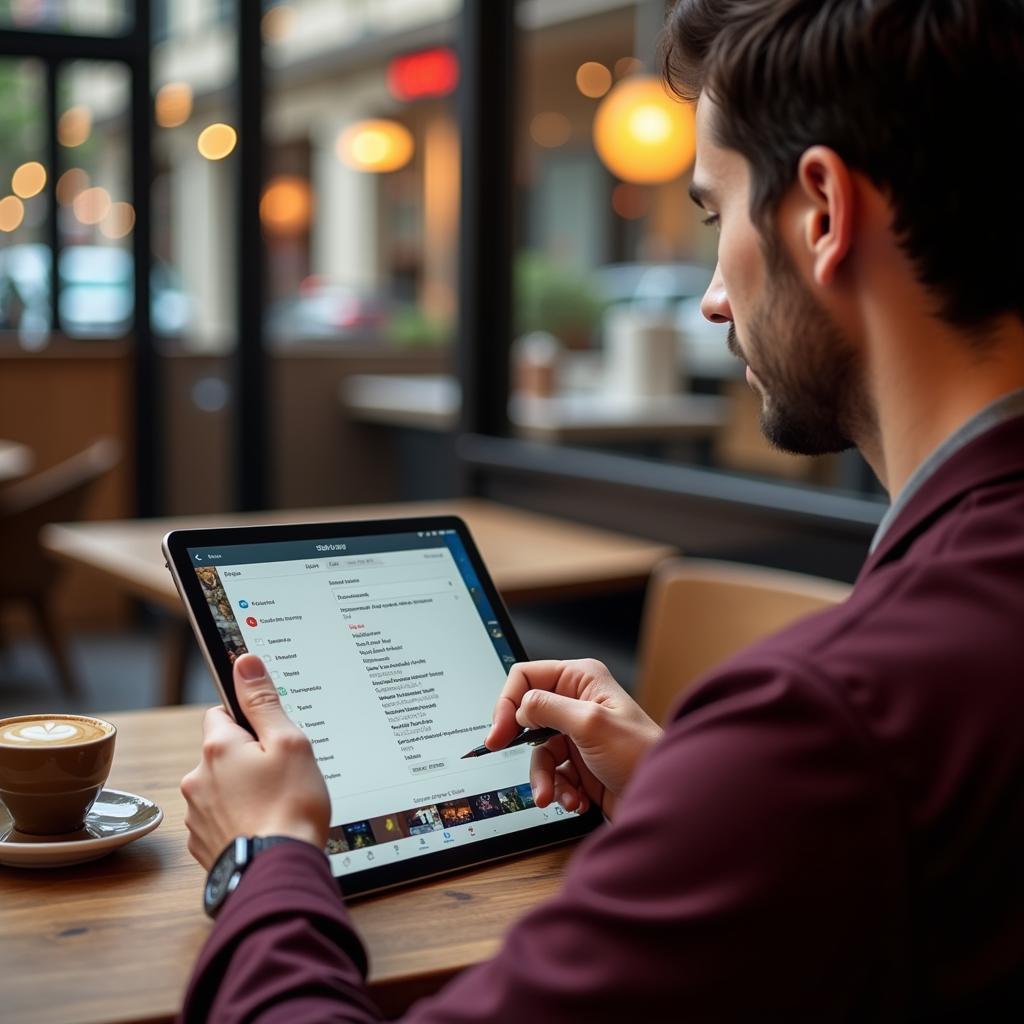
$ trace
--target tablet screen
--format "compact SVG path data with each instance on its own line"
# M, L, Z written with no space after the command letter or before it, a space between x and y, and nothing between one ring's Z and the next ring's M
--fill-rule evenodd
M524 746L465 761L461 756L482 742L490 726L492 710L515 654L456 530L439 530L186 549L230 661L251 650L267 663L287 712L310 739L332 798L332 817L328 848L333 874L341 876L554 821L565 813L560 807L535 808L528 780L530 749Z

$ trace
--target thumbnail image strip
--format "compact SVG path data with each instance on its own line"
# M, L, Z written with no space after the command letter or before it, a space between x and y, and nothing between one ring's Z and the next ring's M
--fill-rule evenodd
M335 854L451 828L533 808L535 804L529 782L503 789L494 790L468 797L379 816L375 818L334 826L329 831L326 853Z

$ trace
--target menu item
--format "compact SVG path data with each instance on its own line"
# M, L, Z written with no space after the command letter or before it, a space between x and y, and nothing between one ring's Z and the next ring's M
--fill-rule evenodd
M69 834L82 829L87 814L100 793L110 772L117 730L112 724L96 718L74 715L29 715L0 720L0 800L9 810L16 831L27 835L50 836Z
M247 650L262 656L277 686L285 711L308 736L332 798L332 827L326 850L346 893L358 892L588 832L600 815L580 819L559 808L536 808L528 783L530 751L522 746L474 761L462 757L488 733L494 704L511 665L526 657L463 523L453 518L177 533L164 541L176 579L228 705L239 719L230 666Z

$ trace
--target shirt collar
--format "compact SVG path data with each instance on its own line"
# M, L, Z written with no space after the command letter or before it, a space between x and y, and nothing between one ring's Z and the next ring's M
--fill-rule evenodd
M893 525L923 486L951 457L971 442L994 427L1024 414L1024 389L1019 389L1002 396L985 407L966 422L944 441L915 469L879 524L868 552L873 555Z
M880 538L861 570L859 580L891 558L900 557L909 543L933 522L939 518L967 492L1001 480L1024 477L1024 416L1018 406L1018 415L998 416L995 423L949 453L918 485L889 521L889 527Z

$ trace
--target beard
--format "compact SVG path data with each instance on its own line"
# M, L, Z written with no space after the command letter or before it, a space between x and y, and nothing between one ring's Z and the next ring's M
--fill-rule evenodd
M742 346L731 323L728 338L729 350L747 362L762 387L761 431L774 447L791 454L820 455L842 452L863 441L876 421L865 391L862 361L857 351L812 296L775 241L765 243L768 287L771 294L752 315Z

